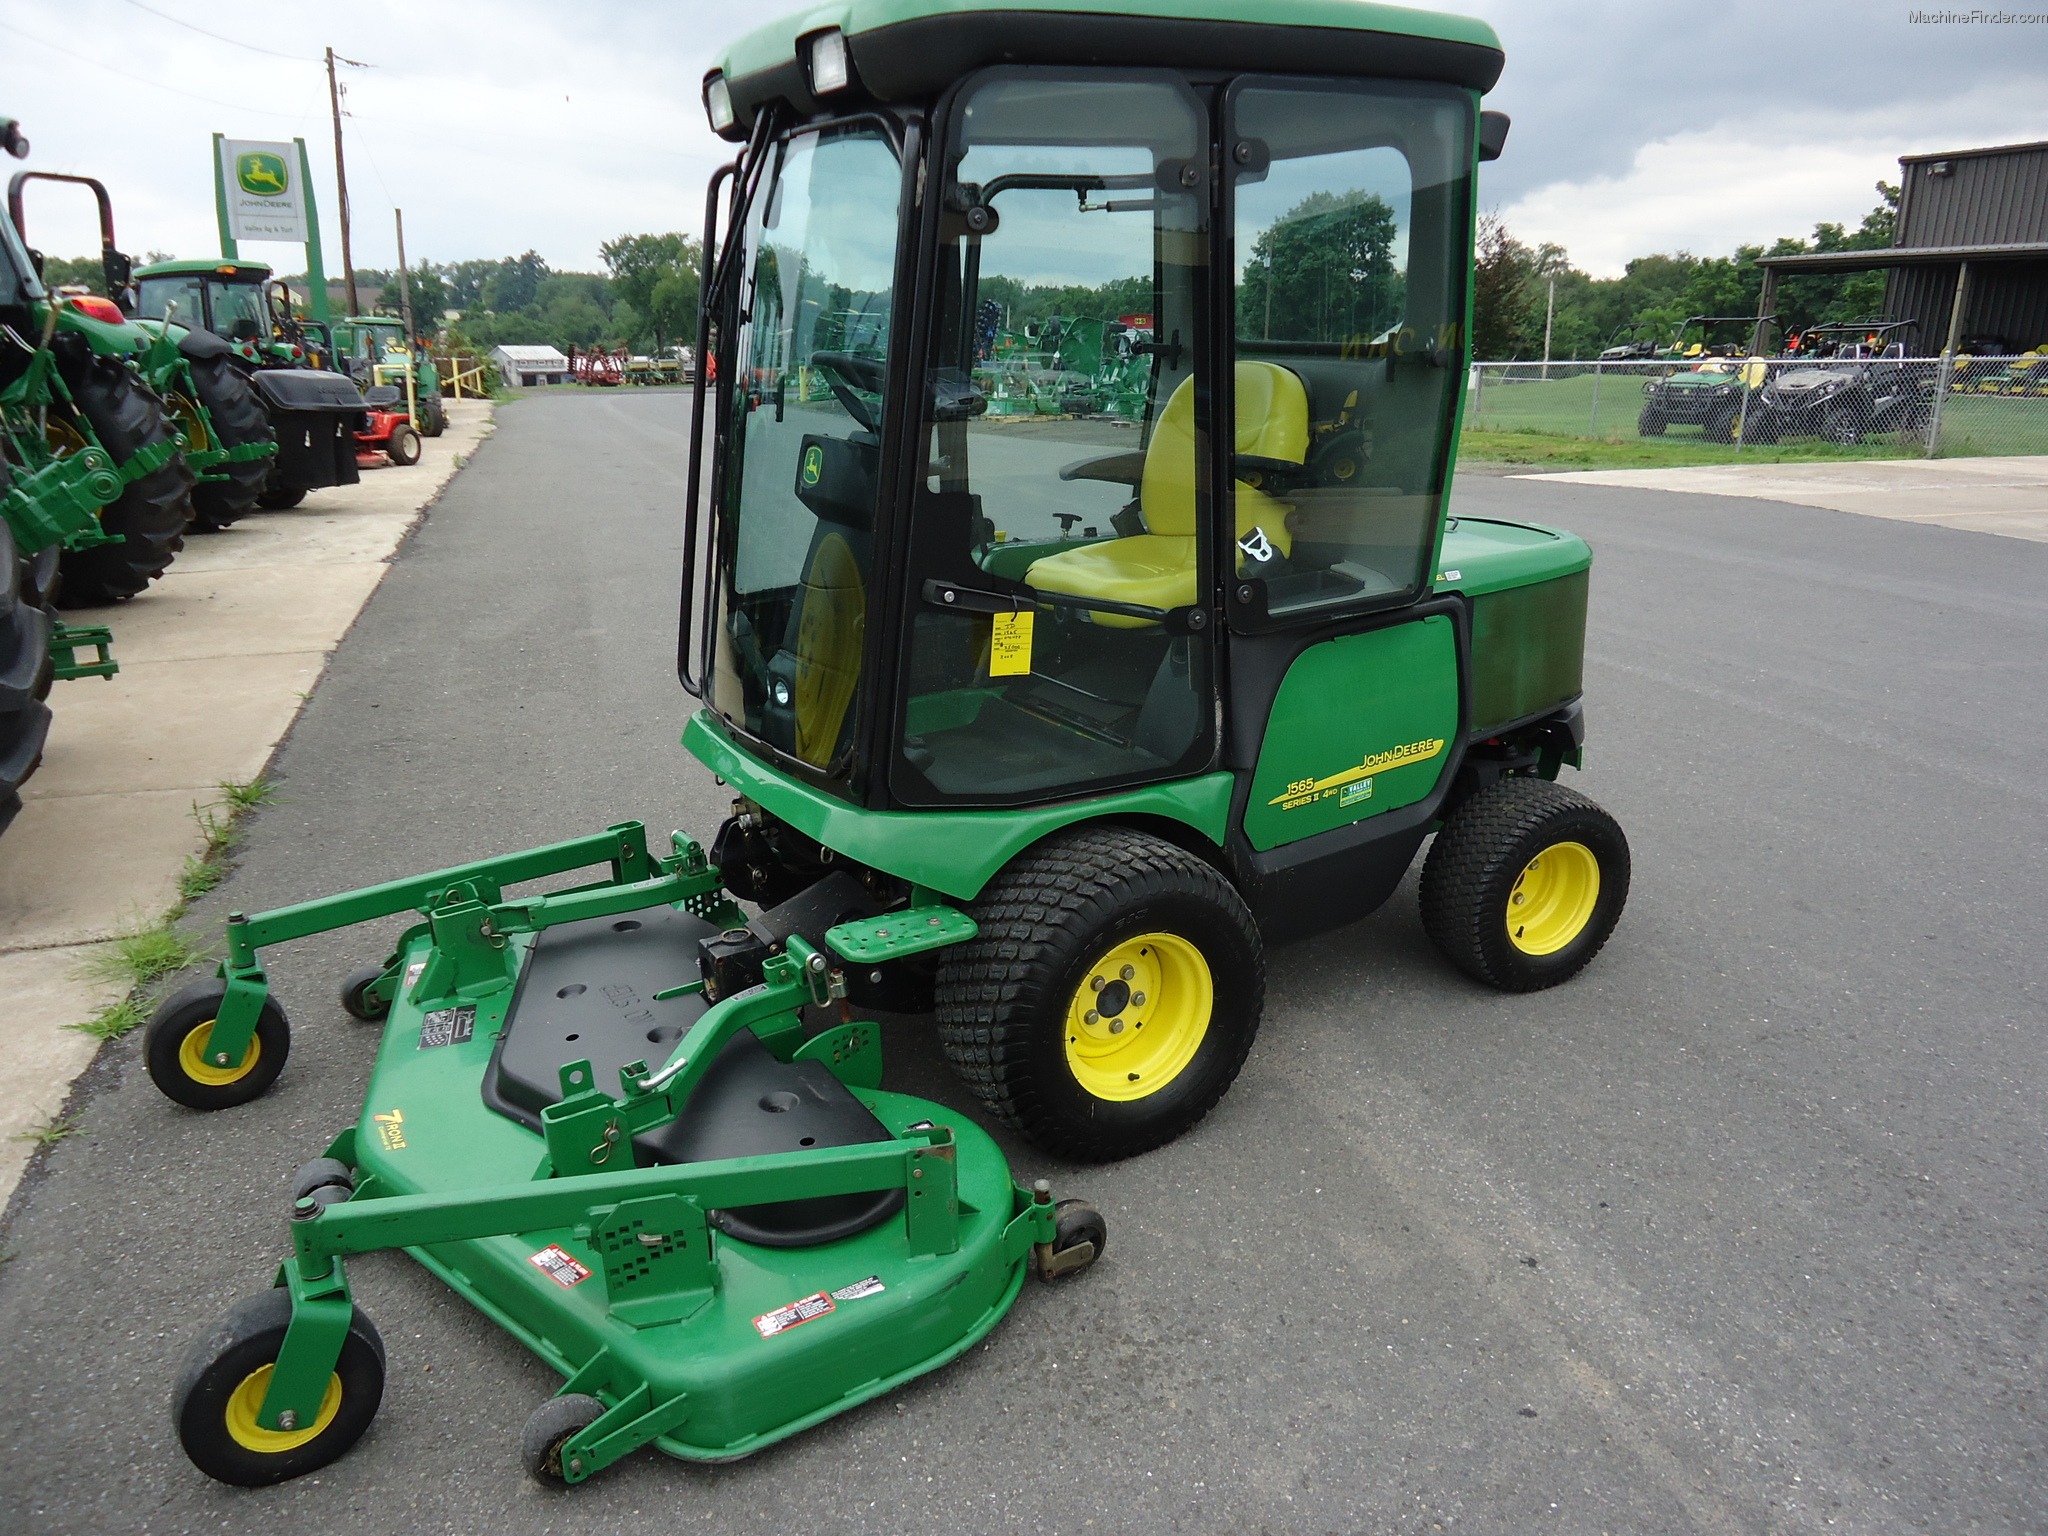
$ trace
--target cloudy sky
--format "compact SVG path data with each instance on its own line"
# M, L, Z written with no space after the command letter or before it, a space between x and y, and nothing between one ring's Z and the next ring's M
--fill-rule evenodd
M370 67L344 69L356 260L370 268L394 263L391 208L406 210L408 255L440 262L536 250L558 269L597 268L600 241L626 231L697 227L705 176L728 152L705 128L696 94L700 77L724 42L780 7L772 0L468 0L352 0L347 6L256 0L8 0L0 9L0 111L20 118L36 148L28 168L98 175L113 190L123 247L202 256L215 251L209 136L309 140L332 271L340 271L323 47ZM1469 0L1444 7L1484 16L1502 35L1509 67L1489 102L1516 120L1507 157L1486 169L1482 195L1523 239L1557 241L1581 268L1608 276L1633 254L1684 249L1707 255L1863 215L1900 154L2048 138L2048 26L1913 25L1908 4L1849 0L1638 0ZM30 241L55 254L83 254L98 246L86 199L43 186L30 189ZM249 248L295 270L293 247Z

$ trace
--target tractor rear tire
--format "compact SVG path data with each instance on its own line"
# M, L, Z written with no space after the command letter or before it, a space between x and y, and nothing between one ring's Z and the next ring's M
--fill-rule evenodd
M66 607L102 605L138 594L160 576L183 546L183 532L193 517L191 491L195 477L176 453L166 464L126 484L121 498L100 510L101 530L119 537L117 542L66 552L62 558ZM60 370L77 406L118 466L126 464L144 449L177 440L161 400L118 359L95 356L80 359L69 349L60 354Z
M293 1310L289 1290L272 1288L238 1302L189 1350L174 1387L171 1403L173 1424L185 1452L197 1468L218 1481L244 1487L268 1486L321 1469L347 1452L368 1429L381 1403L386 1373L386 1352L376 1327L359 1308L355 1308L316 1424L292 1431L267 1430L256 1423L256 1415L282 1348Z
M265 411L246 375L226 356L188 359L195 394L207 413L218 446L234 448L256 443L276 443L276 436ZM206 531L222 530L256 508L273 460L258 459L221 464L217 470L228 478L198 482L192 494L196 528Z
M1430 850L1419 884L1424 930L1446 958L1472 978L1506 992L1530 992L1561 984L1582 970L1608 941L1626 903L1631 857L1625 836L1612 815L1578 792L1540 778L1514 777L1500 779L1467 799L1452 814Z
M1234 887L1207 862L1165 840L1119 825L1098 825L1060 833L1020 855L995 878L970 910L980 928L976 939L942 952L934 1001L940 1040L952 1066L998 1116L1051 1156L1099 1163L1130 1157L1165 1145L1195 1125L1221 1099L1238 1074L1257 1034L1263 1007L1264 959L1256 925Z
M392 427L386 445L386 451L394 465L408 467L418 464L422 452L420 435L409 423L401 422Z
M35 588L36 561L19 558L9 526L0 520L0 831L20 810L19 789L39 766L52 715L44 701L53 675L49 647L52 621ZM7 494L9 475L4 461L0 461L0 499Z
M438 438L444 433L447 423L445 405L439 399L422 403L420 410L421 422L420 430L425 437Z

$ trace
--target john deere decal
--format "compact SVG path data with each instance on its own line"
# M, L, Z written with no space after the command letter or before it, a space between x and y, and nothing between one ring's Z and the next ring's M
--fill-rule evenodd
M1446 742L1440 738L1430 738L1367 755L1359 764L1327 777L1291 781L1283 792L1268 802L1285 810L1295 810L1341 794L1341 805L1353 805L1371 797L1373 776L1405 765L1431 760L1443 751Z
M241 153L236 159L236 180L241 189L249 194L263 196L284 196L289 190L289 175L286 161L280 155L258 151Z
M814 486L818 484L822 470L822 449L814 444L805 449L801 468L802 482L805 486Z

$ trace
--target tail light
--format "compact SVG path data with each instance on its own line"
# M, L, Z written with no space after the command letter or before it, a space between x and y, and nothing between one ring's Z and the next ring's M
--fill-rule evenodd
M77 312L99 321L115 324L125 323L126 317L116 304L106 298L94 295L75 295L68 298L69 305Z

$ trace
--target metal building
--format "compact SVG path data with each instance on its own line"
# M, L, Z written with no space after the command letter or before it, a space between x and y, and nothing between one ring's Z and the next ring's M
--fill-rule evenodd
M1893 247L1883 251L1849 251L1761 257L1765 274L1762 313L1770 313L1777 276L1889 269L1886 308L1890 317L1919 321L1919 347L1927 352L1952 349L1977 355L2020 352L2048 342L2048 141L1901 157L1901 203Z

